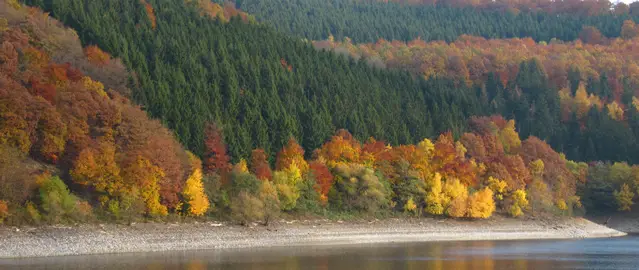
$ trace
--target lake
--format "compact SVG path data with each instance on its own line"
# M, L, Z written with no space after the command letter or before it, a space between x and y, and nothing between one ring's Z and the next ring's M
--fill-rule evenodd
M453 269L457 270L474 269L639 269L639 236L629 236L620 238L573 240L505 241L470 241L400 244L337 246L291 247L210 251L194 251L155 253L140 253L24 259L16 260L0 260L0 269L98 269L113 270L136 269L251 269L256 270L279 269L343 269L347 270L362 269Z

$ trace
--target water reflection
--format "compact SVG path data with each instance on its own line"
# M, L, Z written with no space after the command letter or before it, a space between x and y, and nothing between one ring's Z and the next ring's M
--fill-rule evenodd
M78 256L16 260L0 260L0 269L104 269L111 270L134 269L162 270L175 269L201 270L206 269L253 269L257 270L284 269L315 269L319 270L334 269L404 269L408 270L425 269L439 270L444 269L468 270L473 269L514 269L518 270L539 269L639 269L639 237L625 237L625 238L558 241L486 241L401 244L379 245L294 247L242 250L210 251L193 251L162 253L147 253L88 256Z

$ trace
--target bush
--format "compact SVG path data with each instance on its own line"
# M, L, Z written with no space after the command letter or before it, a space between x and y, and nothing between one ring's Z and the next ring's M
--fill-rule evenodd
M205 194L209 199L210 203L210 208L214 210L211 211L217 213L221 212L228 211L230 206L230 201L227 190L222 189L222 178L217 174L213 173L204 176L202 180L204 186L204 190Z
M124 221L130 224L131 223L139 219L146 211L146 206L144 201L138 196L128 195L130 196L122 196L117 199L112 199L108 200L105 204L108 212L114 220L120 221Z
M34 203L30 202L27 202L25 208L27 216L29 223L38 224L42 221L42 217L40 213Z
M269 181L263 181L261 187L260 186L259 198L264 204L263 211L264 209L264 224L268 225L271 220L277 218L280 212L280 204L277 192L273 184Z
M232 198L230 207L231 209L231 215L232 219L237 221L243 225L247 225L251 222L262 220L265 216L264 209L265 205L260 199L253 195L245 191L240 191L237 195Z
M526 193L525 191L520 189L513 192L510 199L512 203L509 209L509 214L514 217L518 217L523 215L523 209L527 208L529 204L529 203L526 197Z
M233 196L237 196L242 192L246 192L250 194L256 194L259 190L260 185L261 181L257 179L254 175L246 172L233 171L230 176L231 182L230 194Z
M52 223L57 223L65 221L83 219L82 214L78 210L78 198L70 193L67 187L61 179L57 177L49 177L44 179L40 184L39 195L40 193L41 206L46 215L47 220Z
M347 165L339 164L335 167L336 173L336 192L329 192L329 195L340 197L332 199L340 201L347 209L360 210L366 211L371 213L388 206L390 192L388 186L383 184L378 176L374 173L372 169L356 164L351 164Z
M410 211L416 212L424 206L424 199L426 195L426 186L425 181L417 177L406 175L392 187L398 204L405 212L407 207L412 208L408 206L410 200L415 207L415 209Z
M319 213L322 208L322 201L321 196L316 187L316 181L313 179L304 179L299 183L300 197L298 198L296 210L301 212L308 213Z

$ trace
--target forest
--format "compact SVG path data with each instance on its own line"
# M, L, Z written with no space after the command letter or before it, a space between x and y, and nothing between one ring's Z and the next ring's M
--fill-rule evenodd
M548 214L569 216L601 211L630 211L639 192L636 134L638 130L632 46L636 25L630 20L622 21L623 37L569 42L536 42L530 38L495 40L465 36L452 43L418 40L355 45L348 40L305 41L258 22L259 16L238 10L235 6L204 1L131 1L33 0L23 4L14 0L0 0L0 201L0 222L16 225L108 221L129 223L142 219L152 220L216 218L229 219L245 224L257 221L267 224L278 216L302 215L435 216L480 220L495 215L521 217ZM478 57L484 66L478 69L471 68Z
M483 114L471 88L457 88L452 80L413 80L409 73L401 71L385 71L361 61L355 61L326 52L318 52L310 44L277 32L266 26L246 23L236 18L228 22L201 15L201 10L192 2L159 2L148 10L142 2L132 1L117 5L109 1L52 0L50 6L44 3L45 8L67 25L76 26L79 37L85 45L96 45L121 60L133 72L131 97L155 118L161 119L164 124L176 133L179 140L195 154L202 155L204 148L202 140L206 123L214 122L223 129L231 155L236 163L241 158L248 158L252 149L261 148L269 152L271 162L277 152L293 135L308 153L318 147L338 128L349 129L360 141L372 136L396 144L407 144L451 130L459 135L464 130L467 117ZM156 20L150 21L147 12Z
M405 70L424 79L448 78L463 86L473 86L479 90L478 96L483 106L491 108L490 113L495 113L520 120L518 128L525 136L532 134L546 139L554 148L563 152L573 160L605 160L637 162L636 145L637 124L639 77L637 38L639 34L639 27L632 21L626 21L622 27L623 38L605 39L595 28L585 28L578 41L568 42L535 43L531 38L499 39L487 39L469 36L463 36L451 43L439 41L427 42L420 39L407 42L381 40L376 43L355 44L348 38L341 42L332 39L313 42L317 49L329 49L340 54L345 54L355 59L363 59L388 68ZM539 103L531 102L530 97L540 87L552 89L547 101L551 119L544 119L551 130L545 136L539 129L525 127L523 121L527 116L517 114L518 107L540 109ZM541 85L525 90L520 82L524 76L531 76L530 71L521 72L522 64L532 59L538 62ZM606 130L611 137L596 134L598 130ZM518 97L512 94L522 95L529 100ZM609 153L604 149L616 149Z
M255 16L257 20L268 24L282 32L287 32L311 40L324 40L333 35L338 41L348 37L357 43L376 43L379 39L408 41L420 38L425 41L443 40L449 42L456 40L460 35L470 35L493 39L504 38L529 37L536 41L544 41L549 42L553 39L572 41L578 38L580 32L584 26L596 27L604 36L612 38L621 36L620 29L625 20L639 21L639 7L636 3L630 8L616 12L600 12L611 9L611 2L594 0L552 1L564 5L553 9L557 11L552 13L540 11L536 8L525 9L521 12L494 8L477 8L468 3L480 4L493 1L481 1L447 0L435 5L408 5L404 3L423 2L436 2L418 0L390 1L327 0L237 0L237 6ZM511 1L522 5L538 3L543 7L542 1ZM587 4L604 5L594 8ZM509 1L495 1L500 3Z

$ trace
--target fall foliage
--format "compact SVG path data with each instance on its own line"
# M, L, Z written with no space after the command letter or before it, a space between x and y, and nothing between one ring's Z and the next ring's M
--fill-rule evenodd
M148 1L132 3L143 16L140 24L132 26L140 41L131 41L115 27L108 38L100 31L89 31L91 23L77 33L63 27L36 8L24 7L16 2L2 3L0 34L0 222L15 222L16 212L34 223L82 222L94 218L130 222L140 218L163 219L170 215L230 217L246 225L252 222L268 223L282 213L320 215L330 211L375 214L398 210L416 216L442 216L485 220L496 213L516 217L546 212L572 215L589 207L605 209L611 204L621 211L630 211L639 188L639 167L623 162L577 163L556 150L570 151L583 145L553 149L549 141L571 131L585 132L581 138L594 150L602 147L589 122L631 127L639 110L639 101L635 96L639 85L636 46L638 28L633 21L624 22L620 38L610 38L594 27L584 27L577 42L536 42L531 38L491 39L463 36L454 42L397 41L355 45L350 40L315 42L362 62L315 50L305 41L293 41L262 26L242 23L231 17L251 18L231 4L220 5L209 1L189 1L197 24L213 40L193 40L189 47L160 38L173 31L163 16L179 3L168 2L155 10ZM553 12L583 12L588 15L606 13L588 1L568 8L552 2ZM540 0L499 4L508 9L547 10ZM572 128L538 137L530 130L543 133L547 124L563 128L561 121L551 122L558 114ZM495 2L474 1L471 6L500 9ZM266 40L244 44L241 34ZM70 11L59 10L54 14L71 18ZM505 116L488 116L502 107ZM142 37L152 34L158 39L150 42ZM79 32L86 44L95 44L82 49ZM195 7L208 16L218 20L200 17ZM410 72L387 71L383 68L405 69ZM144 26L145 12L152 27ZM618 14L633 12L619 7ZM182 143L203 159L185 150ZM104 17L116 12L110 8Z

